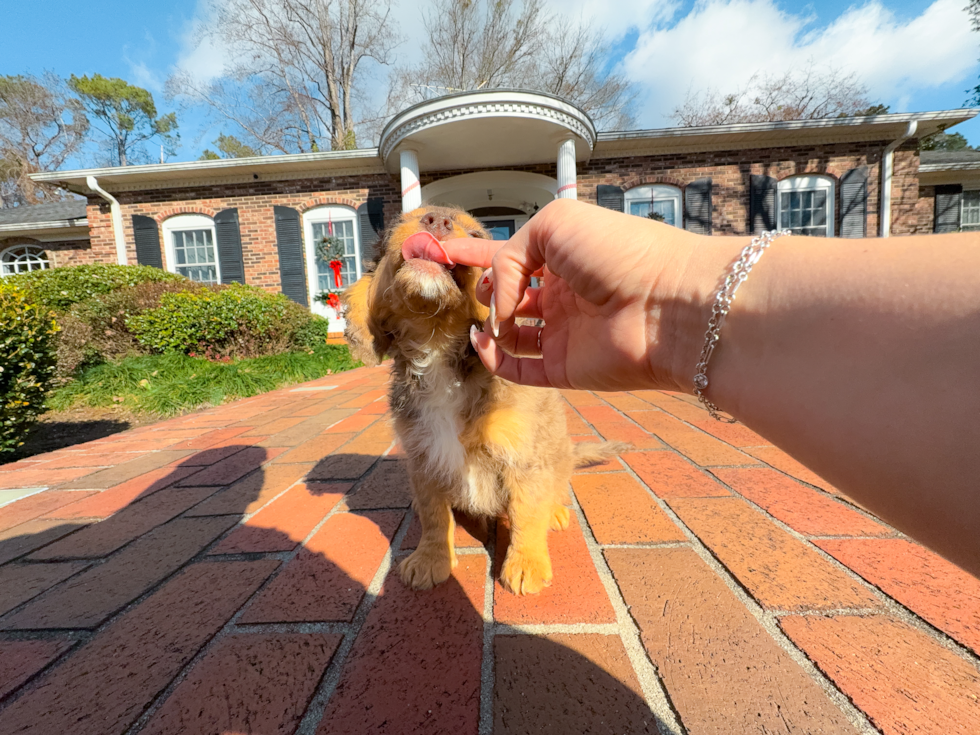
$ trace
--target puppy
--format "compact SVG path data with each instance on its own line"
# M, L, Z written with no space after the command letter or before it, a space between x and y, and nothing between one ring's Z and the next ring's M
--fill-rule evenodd
M569 524L568 483L575 465L603 460L622 450L626 445L573 444L568 436L563 401L557 390L518 386L489 374L468 339L471 324L481 328L489 313L474 297L481 270L452 264L437 241L458 237L490 238L480 224L461 210L427 206L407 213L386 233L378 266L344 292L346 338L354 356L368 364L378 364L386 354L393 358L389 398L396 433L407 456L415 509L423 530L417 549L400 564L399 573L406 586L423 590L445 581L455 566L453 507L476 517L508 516L512 539L501 570L502 585L516 595L536 593L551 583L552 571L547 542L548 531L565 529Z

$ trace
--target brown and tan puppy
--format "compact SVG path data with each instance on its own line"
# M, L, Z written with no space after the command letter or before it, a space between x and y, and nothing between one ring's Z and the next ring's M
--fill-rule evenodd
M563 401L556 390L518 386L489 374L470 345L470 325L482 326L489 312L473 295L482 271L473 267L444 265L417 248L405 258L402 245L415 234L427 231L440 241L456 237L489 237L478 222L460 210L426 206L404 215L386 235L378 267L349 288L344 295L347 340L356 358L374 365L387 354L393 358L390 398L395 430L407 456L414 498L413 506L422 524L422 537L416 550L400 564L401 579L412 588L427 589L446 580L455 566L453 507L476 517L509 516L511 541L501 572L501 583L514 594L536 593L552 582L552 571L547 542L547 531L567 528L569 519L567 486L575 465L609 457L623 446L587 444L575 447L568 436ZM442 249L424 234L405 246L427 239L436 251Z

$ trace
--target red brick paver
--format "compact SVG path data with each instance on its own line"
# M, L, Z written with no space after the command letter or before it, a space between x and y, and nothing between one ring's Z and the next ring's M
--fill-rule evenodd
M627 440L636 449L573 475L570 527L549 534L554 583L538 595L516 598L495 581L509 542L507 519L456 518L457 567L448 581L424 593L405 589L396 568L418 544L421 528L412 508L406 464L387 419L387 367L353 370L0 467L0 487L21 498L0 507L0 733L81 734L167 733L517 733L975 733L980 717L980 582L858 508L818 476L744 426L717 424L688 396L663 392L607 393L564 391L569 431L575 441Z

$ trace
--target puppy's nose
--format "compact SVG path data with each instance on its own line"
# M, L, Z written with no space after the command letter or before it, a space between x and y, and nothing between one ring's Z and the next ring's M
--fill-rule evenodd
M453 224L451 219L445 216L428 213L421 218L421 223L424 228L438 239L441 239L453 233Z

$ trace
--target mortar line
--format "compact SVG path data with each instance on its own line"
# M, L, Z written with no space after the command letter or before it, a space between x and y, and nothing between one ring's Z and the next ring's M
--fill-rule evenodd
M488 538L486 550L488 556L485 577L483 613L483 638L481 666L479 720L478 735L492 735L494 722L493 715L493 701L495 678L494 637L496 633L496 627L493 620L494 610L495 579L494 570L496 555L496 542L497 530L495 521L487 524L487 534Z
M325 713L326 707L339 683L344 664L359 635L369 613L378 597L384 582L391 570L394 556L393 551L399 547L408 531L413 517L413 512L410 508L406 513L387 550L379 567L367 588L360 603L349 624L349 630L340 643L322 677L295 731L295 735L314 735Z
M569 487L569 495L591 559L615 612L618 632L643 693L646 703L654 717L659 731L663 735L685 735L686 731L679 715L670 700L669 693L658 675L655 664L651 660L641 642L638 627L629 613L626 603L587 521L573 489Z
M190 671L227 637L237 631L238 621L250 605L305 547L307 543L331 517L339 512L339 508L344 505L342 498L333 507L295 547L291 552L287 552L275 570L266 578L225 623L180 670L171 680L163 691L154 697L134 723L128 728L125 735L135 735L143 729L149 721L159 710L176 689L186 678ZM210 561L208 551L218 543L226 535L223 534L181 567L180 571L199 561ZM288 486L277 498L305 480L301 478Z
M874 583L868 580L816 544L811 543L810 538L788 525L748 498L739 494L727 484L716 478L721 484L758 511L780 529L813 550L833 567L841 571L862 588L869 590L881 606L880 610L884 611L921 632L947 649L965 659L975 666L980 666L980 656L945 632L922 617L880 588ZM760 606L764 615L770 616L772 612ZM874 519L886 527L890 527L880 519ZM868 537L874 539L889 537ZM843 537L834 537L838 540Z
M533 624L513 624L499 623L494 626L494 635L530 635L537 636L544 635L569 634L619 635L620 631L620 623L609 623Z
M632 468L627 466L627 471L644 489L652 499L682 531L691 543L691 549L721 580L777 644L829 698L842 712L855 728L866 735L881 735L868 718L809 658L803 651L794 644L778 625L774 617L769 615L742 586L734 576L710 551L664 500L657 496L636 473Z

